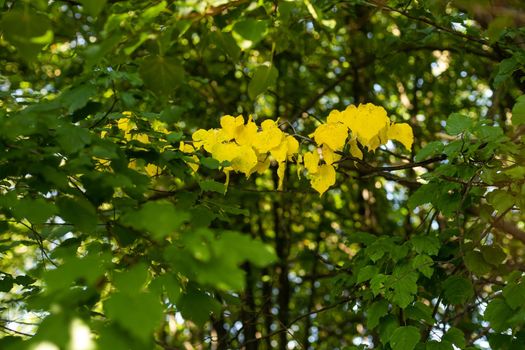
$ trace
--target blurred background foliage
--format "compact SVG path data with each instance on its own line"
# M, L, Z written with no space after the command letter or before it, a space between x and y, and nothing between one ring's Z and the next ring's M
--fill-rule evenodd
M525 6L521 0L346 0L261 1L21 0L0 0L0 297L0 349L248 349L525 349L524 226L525 171L523 137L525 130ZM281 129L296 136L304 150L312 147L307 137L331 110L368 102L385 107L393 121L410 123L416 136L412 154L392 142L365 156L363 161L342 158L336 186L320 197L312 191L301 167L289 166L283 191L278 191L275 170L246 179L233 173L227 191L217 163L201 154L199 172L190 170L191 157L179 150L179 142L189 140L196 129L218 127L221 115L252 115L258 124L265 119L279 120Z

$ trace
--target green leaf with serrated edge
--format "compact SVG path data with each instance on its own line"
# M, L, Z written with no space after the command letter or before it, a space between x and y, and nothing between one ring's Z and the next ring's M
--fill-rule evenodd
M278 72L276 68L272 65L271 66L261 65L256 69L250 82L248 86L248 93L251 99L253 100L260 94L266 91L268 87L275 83L278 76Z
M429 143L418 152L414 158L415 161L418 162L422 161L433 156L435 156L441 154L444 146L442 142L438 141L434 141Z
M392 334L390 338L389 342L393 350L413 350L420 339L420 335L419 331L416 327L410 326L403 326L405 327L400 327L395 330Z
M517 98L516 102L512 110L512 124L515 125L525 124L525 95L521 95L521 96Z
M509 325L508 321L514 314L514 312L510 306L502 299L493 299L487 306L484 312L483 317L486 321L488 321L493 329L498 332L504 331Z
M447 120L445 129L449 135L457 135L468 131L472 128L473 124L472 119L467 116L457 113L453 113Z
M474 273L481 276L490 272L492 268L483 258L482 254L478 251L467 251L464 257L464 261L467 268Z
M420 235L418 236L414 236L410 241L413 247L414 251L420 254L424 253L428 255L437 255L439 251L440 246L441 246L440 242L438 238L434 236L424 236Z
M422 254L414 257L412 261L412 265L414 269L416 269L422 273L425 277L430 278L432 275L434 270L433 267L434 263L433 259L428 256L429 255Z
M444 295L444 299L448 302L452 304L462 304L466 302L473 297L474 293L473 287L471 282L467 279L463 277L457 276L452 276L443 282Z
M485 261L492 265L497 266L498 266L505 260L506 256L506 254L500 246L496 245L492 245L490 246L485 246L481 247L481 253Z
M511 308L515 310L521 306L525 305L525 285L512 282L505 286L502 291L506 302Z
M465 347L466 343L464 332L458 328L454 327L450 327L444 335L442 339L442 340L446 340L454 344L458 347L462 349Z
M202 191L207 191L216 192L224 195L227 189L226 186L222 183L217 182L212 180L205 180L203 181L199 181L199 187L200 187Z
M367 328L371 330L375 328L379 323L380 318L384 316L388 313L388 307L389 305L387 301L383 299L375 302L370 305L367 309Z
M158 94L170 95L174 92L176 88L183 84L185 75L183 67L177 61L172 58L157 55L153 55L144 59L139 68L140 75L147 87Z
M35 57L45 45L51 43L53 39L53 34L50 19L46 16L33 12L26 6L24 10L14 9L3 14L0 24L0 28L3 32L4 38L17 48L20 55L25 59L29 61L33 60Z
M158 201L154 202L148 202L137 211L128 212L120 219L123 224L127 225L139 230L144 230L153 234L156 238L161 239L180 229L181 225L189 220L190 216L188 212L177 208L171 203L167 201Z
M379 273L379 268L375 266L371 265L367 265L369 266L364 266L363 268L359 269L357 277L357 283L361 283L369 280Z

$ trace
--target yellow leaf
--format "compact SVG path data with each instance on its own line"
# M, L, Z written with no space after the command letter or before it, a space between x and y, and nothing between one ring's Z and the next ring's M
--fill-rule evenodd
M181 141L179 146L179 150L184 153L192 153L196 150L195 149L191 144L187 144L182 141Z
M277 173L279 181L278 184L278 190L281 191L283 190L283 185L285 174L286 166L286 162L281 162L280 164L279 162Z
M358 141L369 149L374 150L378 147L381 141L380 133L384 128L389 126L390 121L384 108L369 103L367 104L360 104L357 108L353 105L348 106L342 113L344 114L344 123L352 132L353 136L357 137Z
M344 147L348 134L348 130L346 126L340 123L330 123L328 124L322 124L317 128L313 134L313 136L317 144L320 145L326 144L333 150L340 150Z
M329 114L327 118L327 122L328 124L337 123L341 123L345 124L345 117L344 113L337 110L332 110Z
M357 140L356 139L352 139L349 143L350 147L350 154L354 157L359 159L363 159L363 154L361 150L359 148L357 144Z
M262 132L257 133L254 141L253 146L260 153L265 153L279 145L284 137L284 133L277 127L273 121L269 120L265 120L262 124Z
M321 196L330 187L335 184L336 178L336 174L335 169L332 165L326 164L322 164L319 168L317 173L311 175L311 179L310 180L312 188L314 188Z
M212 129L208 130L200 129L192 134L192 139L194 143L195 148L199 148L202 146L207 151L211 153L215 145L225 140L226 136L222 130Z
M237 154L231 161L231 167L235 170L244 173L247 177L253 172L253 168L255 168L258 162L257 156L252 148L248 146L244 145L245 146L237 146Z
M228 161L230 162L239 155L240 147L234 143L216 143L213 147L210 153L212 154L213 158L221 162Z
M228 115L221 117L220 122L220 124L226 137L226 141L228 141L235 138L237 129L238 127L242 127L244 124L244 119L242 115L235 117Z
M186 163L194 173L198 171L199 167L199 159L196 155L192 155L191 158L194 162L188 162Z
M147 174L151 177L159 174L160 172L160 168L153 164L149 163L144 168Z
M254 143L257 136L258 129L256 125L252 120L250 116L247 124L237 127L235 137L236 142L240 145L247 145L251 146Z
M296 154L298 153L299 148L299 144L295 137L288 135L287 137L286 135L287 149L287 156L289 160Z
M136 140L144 144L149 144L150 142L148 135L144 134L137 134L132 137L133 140Z
M413 142L413 133L412 129L410 125L406 123L393 123L388 130L387 136L389 140L390 139L398 141L404 145L407 150L411 150Z
M341 155L335 153L330 147L325 144L322 147L322 152L323 160L324 160L326 164L330 164L330 165L337 161L341 159Z
M304 166L310 174L312 174L317 173L318 169L318 165L320 158L320 157L318 152L316 148L313 152L308 152L304 154Z
M288 147L286 140L283 141L285 142L282 142L276 147L270 150L270 153L275 160L279 163L283 162L287 159Z
M257 172L258 174L262 174L268 170L270 166L271 162L269 157L267 156L266 155L264 159L259 159L258 163L257 164L252 170L252 172Z

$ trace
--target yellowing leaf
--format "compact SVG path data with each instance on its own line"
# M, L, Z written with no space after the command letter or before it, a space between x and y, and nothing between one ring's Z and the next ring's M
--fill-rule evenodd
M299 144L295 137L288 135L287 137L286 135L287 149L287 155L289 160L296 154L298 153L299 148Z
M281 142L278 146L270 150L270 153L275 160L279 163L283 162L287 159L288 147L286 140L284 141L286 142Z
M218 143L213 146L211 153L215 159L221 162L228 161L230 162L239 155L240 147L234 143Z
M133 140L141 141L140 142L145 144L149 144L150 142L148 135L144 134L137 134L132 137Z
M320 158L320 157L318 152L316 148L313 152L308 152L304 154L304 165L307 170L310 174L315 174L318 170L318 165Z
M262 174L268 170L270 166L271 162L269 157L267 155L264 159L260 159L254 169L252 169L253 172L257 172L258 174Z
M274 123L273 121L265 120L262 125L263 125L263 129L261 132L257 133L254 141L253 145L259 153L265 153L274 148L278 146L281 142L284 136L284 134L278 127L274 126L275 127L269 127L270 123ZM264 126L266 123L266 127Z
M322 148L322 152L323 160L324 160L326 164L330 164L330 165L337 161L341 159L341 155L337 154L329 147L325 144L324 144Z
M310 182L312 187L322 195L330 187L335 184L336 178L336 174L335 169L332 165L324 164L320 166L317 173L313 174L312 173Z
M285 162L281 162L280 164L279 162L277 173L279 181L278 186L278 190L281 191L283 190L283 185L285 174L286 167L286 163Z
M337 123L341 123L345 124L345 115L343 112L336 110L332 110L329 114L327 118L327 123L330 124Z
M160 172L160 168L153 164L150 163L146 165L144 169L145 169L146 173L151 177L159 174Z
M196 150L195 149L192 145L184 143L185 142L181 141L179 146L179 150L184 153L192 153Z
M328 124L322 124L317 128L313 134L314 139L318 145L326 144L333 150L340 150L344 147L348 134L348 130L346 126L340 123L332 123Z
M252 121L250 116L247 124L237 127L236 132L235 138L236 142L240 145L248 145L250 146L255 142L257 133L258 132L256 124Z
M221 117L220 122L222 128L224 133L226 136L226 141L228 141L235 138L236 134L237 128L242 127L244 124L244 118L241 116L235 117L228 115Z
M235 170L244 173L248 177L252 173L258 162L257 156L254 151L251 147L244 145L246 146L238 146L237 152L237 156L233 159L231 163L231 167Z
M351 130L353 135L357 137L358 141L372 151L379 146L381 141L380 132L390 125L390 121L384 108L369 103L367 104L361 104L357 107L351 105L343 112L345 125Z
M199 167L199 159L196 155L192 155L191 158L194 162L188 162L186 163L194 173L198 171Z
M357 144L357 140L356 139L352 139L349 143L350 147L350 154L354 157L359 159L363 159L363 154L361 150L359 148Z
M207 151L211 153L215 145L225 140L226 136L222 130L212 129L208 130L200 129L193 133L192 138L195 148L199 148L202 146Z
M396 123L391 125L388 131L387 135L388 139L396 140L402 143L407 150L411 149L413 142L413 133L412 129L410 125L406 123Z

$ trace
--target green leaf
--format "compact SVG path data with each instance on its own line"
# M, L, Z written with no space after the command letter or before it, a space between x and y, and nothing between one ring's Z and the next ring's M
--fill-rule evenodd
M204 292L193 289L181 297L178 306L183 317L191 320L201 327L209 320L211 314L217 314L220 310L221 306L219 302L206 293Z
M57 141L60 145L66 154L70 154L75 153L81 150L88 144L91 142L91 135L89 131L83 128L70 125L66 124L62 124L57 130Z
M96 209L89 201L83 198L75 197L76 198L63 197L56 202L59 209L59 216L67 222L71 223L77 227L81 231L88 233L92 233L97 229L98 219Z
M435 322L432 316L433 311L431 307L426 305L423 303L418 301L406 308L405 311L406 318L418 321L424 321L428 324L432 325Z
M239 46L243 49L247 49L252 47L256 45L266 34L268 22L264 20L258 20L249 18L244 20L237 21L233 27L233 34Z
M521 284L517 284L512 282L503 288L503 295L507 304L513 309L515 310L521 306L525 305L525 285Z
M190 216L188 212L177 208L171 203L167 201L157 201L153 202L148 202L137 211L129 212L125 214L121 218L121 222L138 230L143 230L151 233L156 239L161 239L180 229L181 225L189 220Z
M172 94L176 88L180 86L184 81L184 69L175 59L157 55L153 55L144 59L139 68L140 75L146 86L157 94L166 95Z
M104 308L108 317L117 322L133 336L145 342L152 338L153 331L161 324L163 316L163 309L158 297L150 293L146 293L134 291L129 293L114 293L104 304Z
M223 183L220 183L213 180L205 180L199 182L199 187L200 187L202 191L207 191L216 192L221 194L225 194L227 188L226 187Z
M201 157L200 160L200 164L210 169L219 169L221 164L219 161L211 157Z
M486 321L490 322L491 327L497 332L501 332L509 327L509 319L514 315L514 311L512 309L504 300L500 299L493 299L487 306L484 313L483 317Z
M520 95L517 99L515 104L512 110L512 124L515 125L525 124L525 95Z
M504 212L513 206L516 202L516 198L506 190L501 190L497 189L488 193L486 197L489 204L491 204L494 208L496 210L500 213Z
M367 321L367 328L370 330L374 329L379 323L380 318L384 316L388 313L388 308L389 304L386 300L382 299L382 300L377 301L370 305L367 309L367 315L366 319Z
M46 222L49 218L57 213L57 209L53 203L47 201L42 198L32 199L23 198L16 203L14 208L15 216L19 218L25 218L29 221L34 224L41 224Z
M384 317L383 317L379 325L378 330L381 343L385 345L388 344L389 341L391 337L395 330L399 327L399 323L397 319L392 315L388 315Z
M442 339L450 342L454 344L458 347L462 349L466 346L466 342L465 337L463 331L455 327L450 327L444 335Z
M416 327L410 326L403 326L405 327L400 327L395 330L391 336L389 342L393 350L413 350L420 339L420 335L419 331Z
M12 288L14 284L13 278L10 276L4 274L4 275L1 276L0 281L0 292L8 293Z
M457 135L465 132L471 129L473 125L472 119L467 116L457 113L453 113L447 120L445 129L449 135Z
M144 263L140 263L131 267L121 272L115 273L113 279L113 283L116 288L121 292L126 294L133 294L142 291L147 281L148 275L148 267Z
M357 283L361 283L367 281L371 279L379 273L379 269L377 266L371 265L367 265L360 269L359 270L357 277Z
M458 276L452 276L443 282L444 294L444 299L448 302L452 304L463 304L474 296L474 292L472 284L468 279Z
M412 261L412 266L423 274L425 277L430 278L432 275L434 270L432 266L434 265L434 260L427 255L423 254L420 255L417 255Z
M508 58L501 61L498 66L498 70L496 75L494 79L494 86L497 90L500 86L500 85L510 78L515 71L519 69L520 64L517 58L515 56Z
M389 279L388 284L394 291L391 301L397 305L402 308L406 308L413 300L414 296L417 292L417 282L419 275L413 268L411 265L400 265L395 267L393 272Z
M420 235L415 235L410 241L415 251L420 254L424 253L428 255L437 255L441 246L440 242L438 238L434 236Z
M498 266L505 260L506 256L506 254L500 246L496 245L493 245L489 246L485 246L481 247L481 253L485 261L497 267Z
M101 12L105 5L107 1L108 0L79 0L82 5L88 14L93 15L91 16L96 16Z
M261 65L256 69L254 74L248 86L248 93L251 99L255 100L257 96L266 91L268 87L274 84L278 76L278 71L273 65L269 66L265 65Z
M90 98L96 94L96 89L93 85L89 84L85 84L73 88L66 91L60 95L59 100L62 106L67 107L70 114L84 107L89 102Z
M449 341L443 340L439 342L434 340L430 340L432 341L427 342L425 349L426 350L454 350L453 344Z
M438 141L433 141L429 143L418 152L414 158L415 161L418 162L422 161L432 156L438 155L442 153L443 149L444 146L442 142Z
M167 1L162 1L157 4L149 7L142 12L140 16L141 19L143 23L147 23L153 20L154 19L164 11L167 5Z
M28 6L25 6L25 10L12 10L4 14L0 23L0 28L3 32L4 38L16 47L22 57L29 61L33 60L35 57L45 45L51 43L53 39L53 34L50 21L47 16L31 12Z
M483 255L478 251L468 251L464 257L464 261L467 268L474 273L480 276L484 275L490 272L492 268L483 258Z

